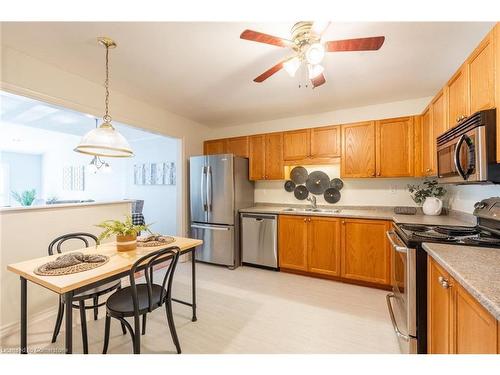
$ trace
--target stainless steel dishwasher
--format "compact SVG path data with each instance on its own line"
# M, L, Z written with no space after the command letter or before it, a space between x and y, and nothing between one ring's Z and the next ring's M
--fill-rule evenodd
M241 230L242 260L243 264L252 265L265 268L278 269L277 238L277 215L241 213Z

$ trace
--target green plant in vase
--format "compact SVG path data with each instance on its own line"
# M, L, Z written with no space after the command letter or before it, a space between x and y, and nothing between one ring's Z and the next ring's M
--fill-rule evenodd
M32 190L28 190L24 191L20 194L17 192L13 191L11 192L12 196L17 202L21 204L21 206L31 206L36 197L36 191L37 190L33 189Z
M446 190L443 186L439 186L437 180L425 180L422 185L408 185L408 190L410 193L412 198L417 204L422 205L423 212L427 215L440 215L442 208L443 204L441 198L446 194Z
M142 231L146 231L152 234L150 227L153 224L135 225L133 223L130 215L126 215L125 221L115 220L106 220L96 226L105 230L98 236L99 242L114 235L116 236L117 246L117 251L127 251L136 249L137 245L137 235Z

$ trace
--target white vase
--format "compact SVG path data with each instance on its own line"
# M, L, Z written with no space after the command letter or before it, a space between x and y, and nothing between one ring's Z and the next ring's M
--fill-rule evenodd
M440 215L442 210L443 203L441 199L434 197L427 197L424 202L422 208L424 214L427 215Z

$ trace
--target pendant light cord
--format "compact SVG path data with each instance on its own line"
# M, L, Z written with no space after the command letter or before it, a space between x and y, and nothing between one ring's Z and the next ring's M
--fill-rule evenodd
M109 114L109 47L110 46L106 45L105 65L106 69L105 85L105 114L103 117L104 122L106 123L110 123L112 119L110 115Z

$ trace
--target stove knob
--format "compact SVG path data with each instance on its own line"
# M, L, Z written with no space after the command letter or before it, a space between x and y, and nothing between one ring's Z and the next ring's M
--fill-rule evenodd
M482 202L477 202L474 204L474 208L477 209L482 209L486 207L487 205L486 203L481 201Z

